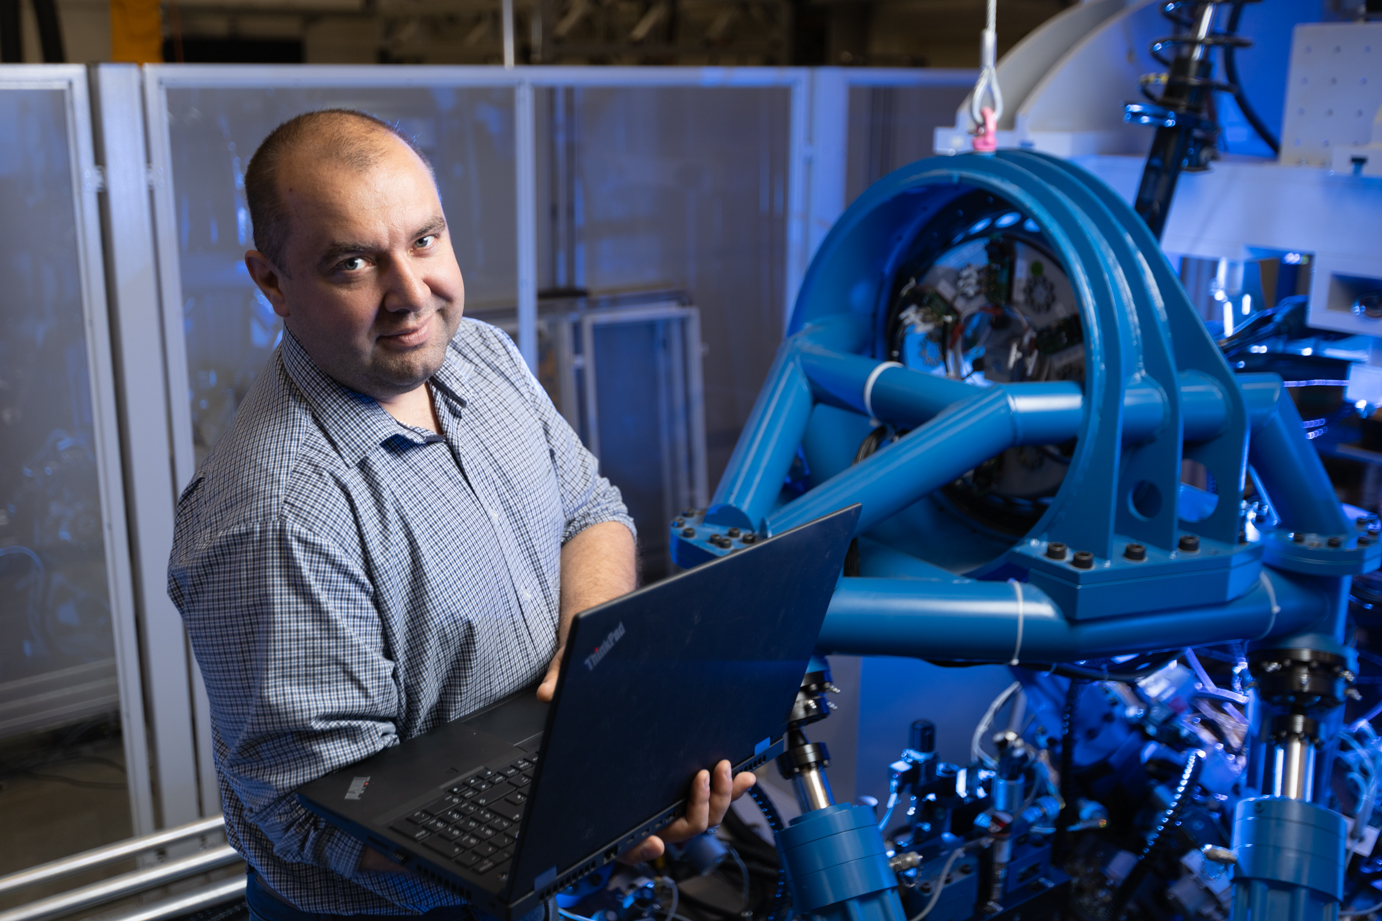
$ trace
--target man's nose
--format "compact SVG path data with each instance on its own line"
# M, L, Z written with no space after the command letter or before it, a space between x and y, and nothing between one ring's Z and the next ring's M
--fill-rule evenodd
M431 296L430 288L416 267L407 258L391 260L388 276L388 283L384 300L384 307L389 310L402 312L415 311L423 308L429 303Z

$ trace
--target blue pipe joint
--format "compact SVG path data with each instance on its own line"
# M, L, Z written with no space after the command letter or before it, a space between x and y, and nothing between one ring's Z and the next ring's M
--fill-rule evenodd
M846 803L804 813L777 834L777 849L786 872L795 910L803 916L831 921L907 921L896 889L897 881L889 862L877 821L871 810Z
M1347 856L1345 848L1346 822L1341 815L1309 802L1281 797L1261 797L1241 800L1235 810L1233 839L1235 853L1233 918L1257 921L1332 921L1343 894Z

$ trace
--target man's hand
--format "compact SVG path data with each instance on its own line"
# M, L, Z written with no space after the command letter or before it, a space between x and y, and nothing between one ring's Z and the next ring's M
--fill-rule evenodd
M655 859L664 852L666 843L676 843L690 839L721 823L732 801L738 799L756 783L756 775L745 771L731 778L730 761L722 760L711 771L701 770L692 780L690 796L685 815L664 828L658 835L648 837L619 856L618 861L631 864Z
M362 853L358 869L368 871L397 873L408 872L405 867L392 861L384 855L370 847L366 847Z
M547 703L553 699L570 624L576 614L632 591L636 586L635 546L632 534L621 522L601 522L581 531L563 545L560 557L560 606L557 650L537 691L538 699Z

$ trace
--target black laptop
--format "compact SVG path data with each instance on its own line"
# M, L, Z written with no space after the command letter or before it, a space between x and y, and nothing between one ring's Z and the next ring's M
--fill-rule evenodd
M402 865L457 890L483 911L507 920L520 915L682 814L694 772L728 758L737 771L754 769L781 751L784 724L809 661L860 513L856 504L585 612L574 618L553 703L538 702L535 686L304 786L297 795L305 807Z

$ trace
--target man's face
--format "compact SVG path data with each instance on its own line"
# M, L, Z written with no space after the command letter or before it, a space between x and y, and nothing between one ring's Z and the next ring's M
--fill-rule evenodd
M418 389L440 366L463 313L464 287L434 182L425 165L400 141L380 134L386 152L371 166L362 170L304 155L292 156L279 168L279 188L291 220L282 266L276 266L254 251L245 256L250 272L287 326L321 370L345 386L384 401Z

